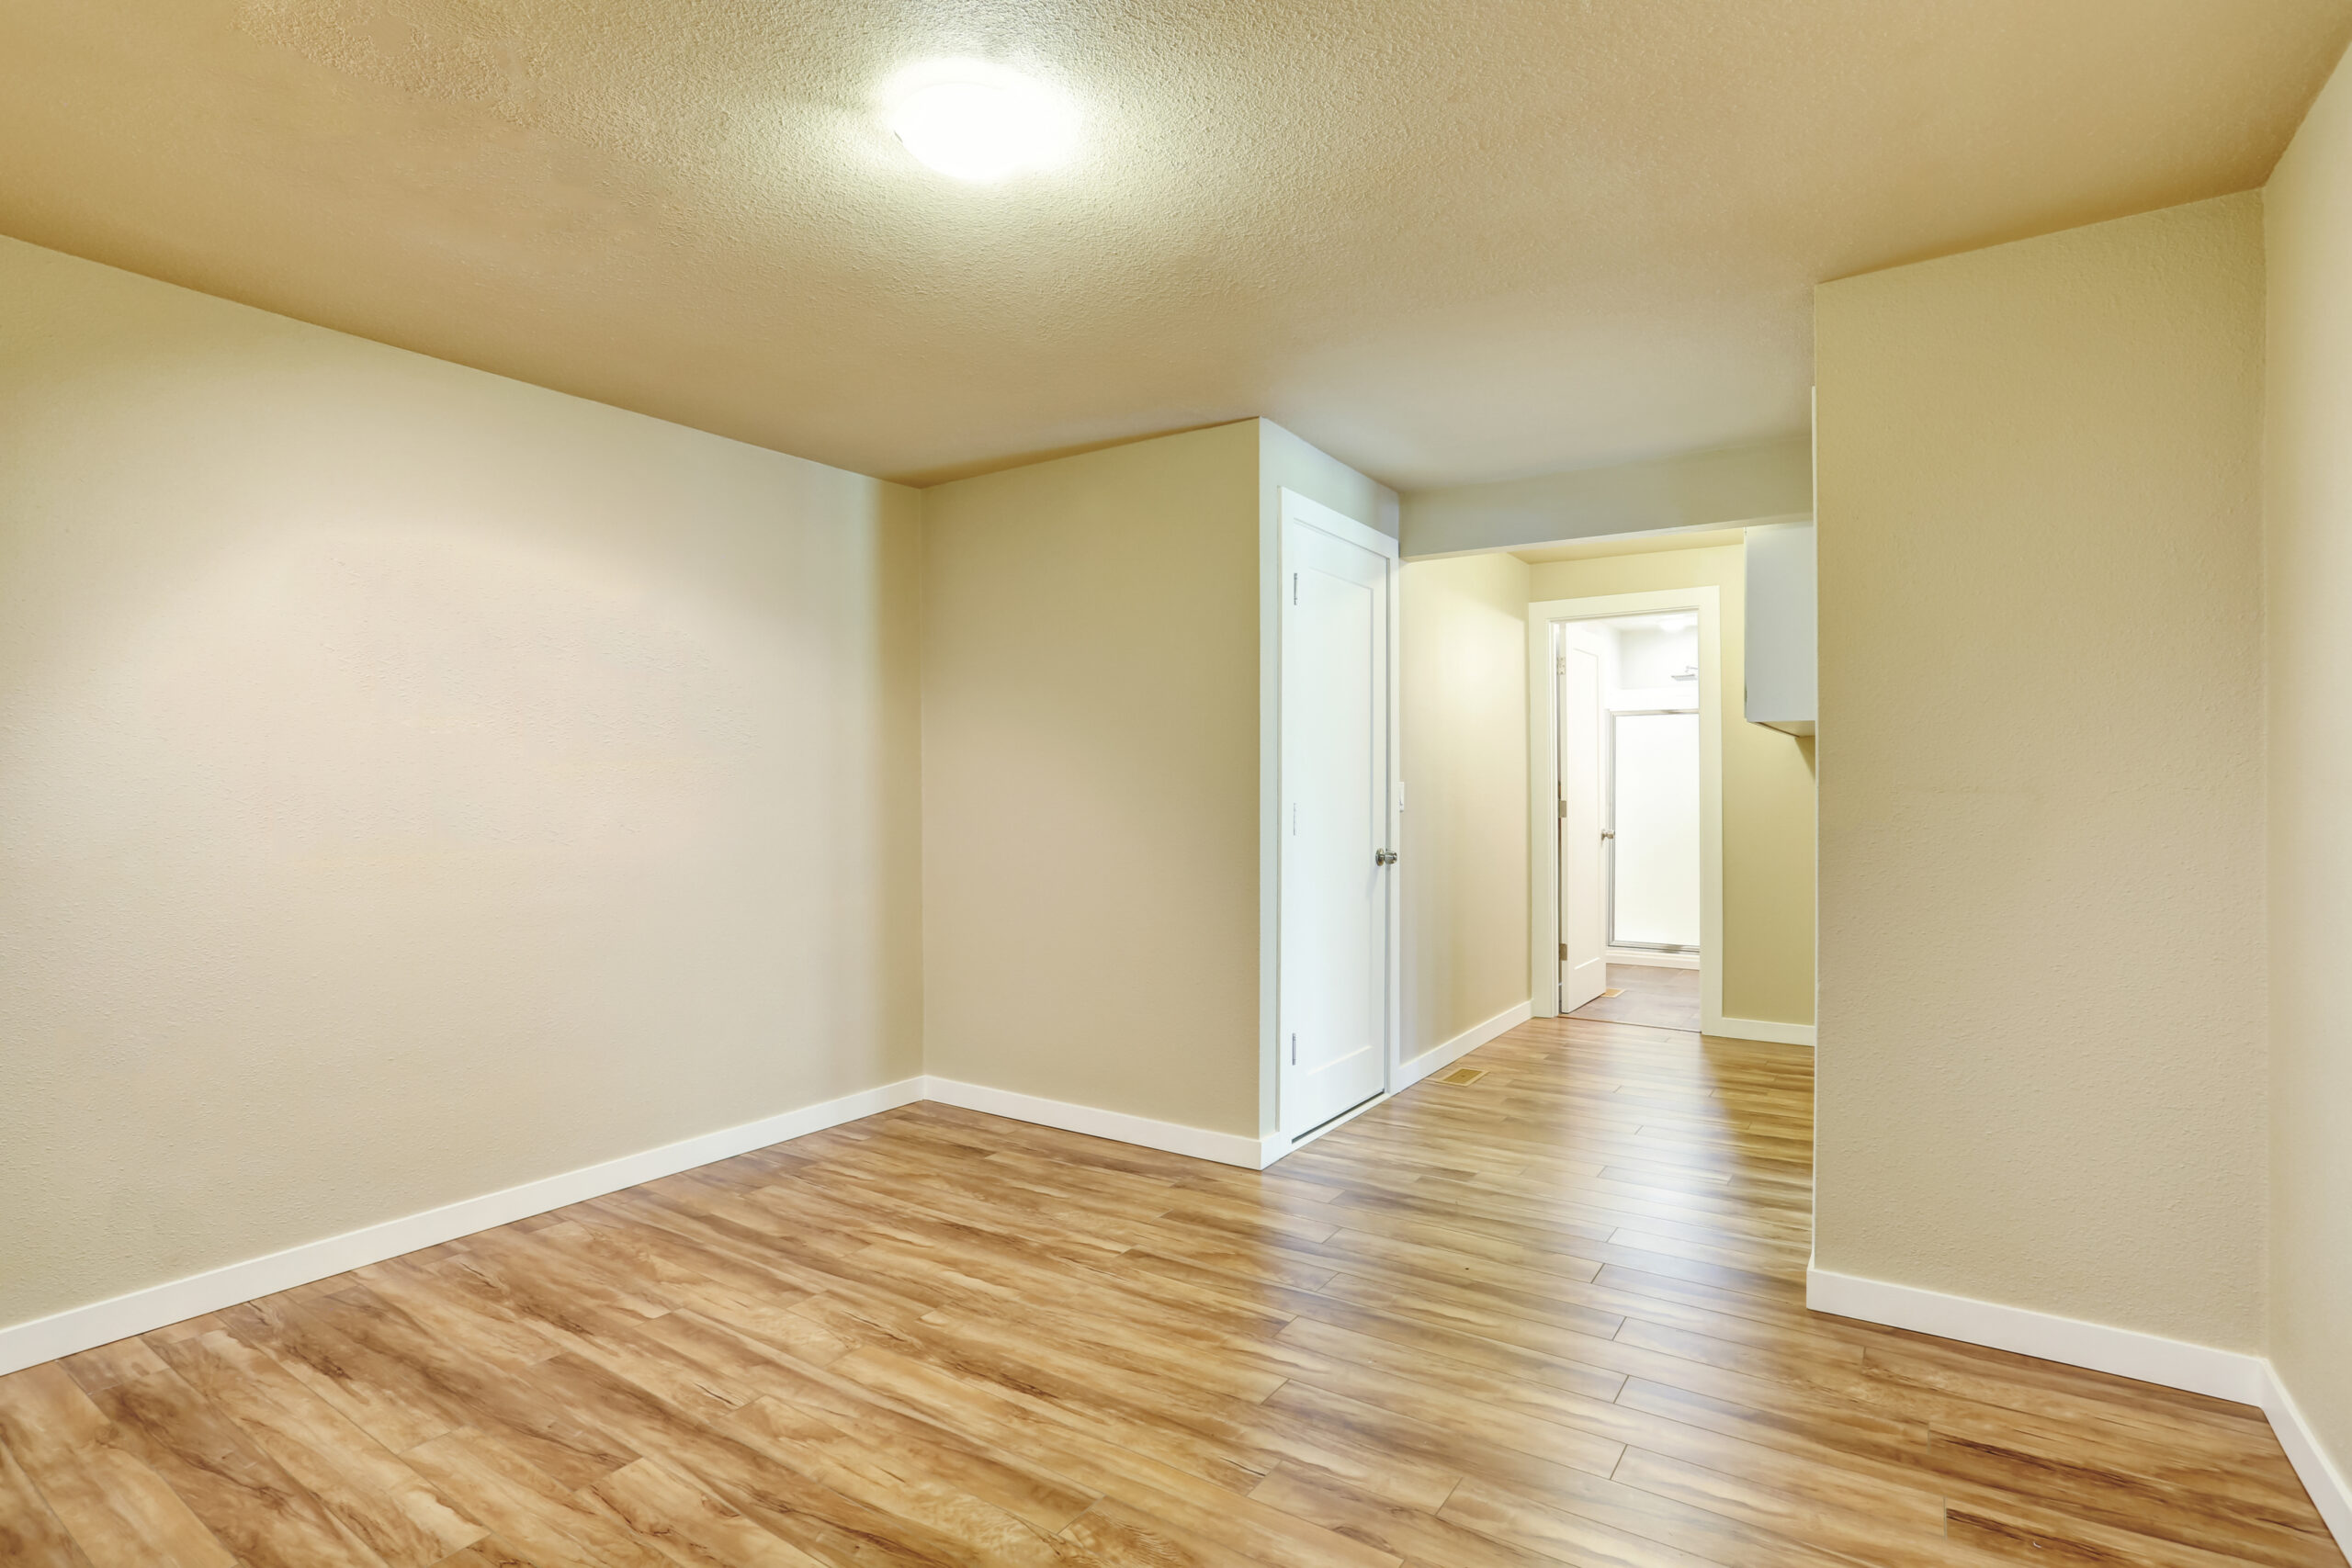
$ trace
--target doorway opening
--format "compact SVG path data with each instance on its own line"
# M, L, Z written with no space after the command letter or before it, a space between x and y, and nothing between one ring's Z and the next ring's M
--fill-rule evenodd
M1720 1023L1720 789L1717 591L1711 587L1537 604L1530 609L1532 778L1536 1016L1564 1013L1702 1032Z
M1683 612L1569 624L1568 633L1601 645L1606 654L1598 765L1603 796L1608 959L1611 962L1697 969L1702 946L1699 886L1699 758L1697 615Z

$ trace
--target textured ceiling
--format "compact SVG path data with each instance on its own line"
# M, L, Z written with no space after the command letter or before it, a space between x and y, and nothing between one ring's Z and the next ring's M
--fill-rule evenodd
M2352 29L2352 0L9 0L0 17L0 231L307 320L870 473L922 480L1056 450L1261 412L1400 488L1482 479L1744 440L1802 426L1809 376L1808 285L1826 277L2258 185ZM997 187L963 186L914 164L878 125L876 89L899 67L945 54L1001 60L1062 85L1087 121L1076 163Z

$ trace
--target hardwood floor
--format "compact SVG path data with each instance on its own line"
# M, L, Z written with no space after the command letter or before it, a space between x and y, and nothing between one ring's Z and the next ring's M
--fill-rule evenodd
M1701 1028L1702 1017L1698 970L1655 965L1611 964L1607 965L1608 986L1622 994L1597 998L1573 1011L1571 1017L1694 1032Z
M1810 1203L1810 1053L1572 1018L1530 1024L1464 1059L1487 1074L1468 1087L1428 1081L1261 1175L921 1104L0 1379L0 1560L9 1564L670 1568L675 1564L1071 1564L1310 1568L1796 1568L1800 1565L2342 1564L2259 1414L2246 1407L1810 1314L1801 1304Z

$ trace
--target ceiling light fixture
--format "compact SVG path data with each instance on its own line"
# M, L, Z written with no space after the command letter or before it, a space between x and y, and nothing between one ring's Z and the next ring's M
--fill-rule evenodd
M934 170L967 181L993 182L1017 173L1050 168L1065 161L1076 145L1077 116L1069 103L1053 88L1028 77L978 62L956 61L922 68L903 77L888 115L888 125L914 157Z

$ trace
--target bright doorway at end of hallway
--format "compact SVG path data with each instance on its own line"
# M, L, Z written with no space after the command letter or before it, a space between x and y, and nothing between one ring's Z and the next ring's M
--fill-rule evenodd
M1545 602L1529 606L1533 993L1537 1017L1568 1013L1700 1031L1721 1021L1721 815L1719 590L1696 588Z

